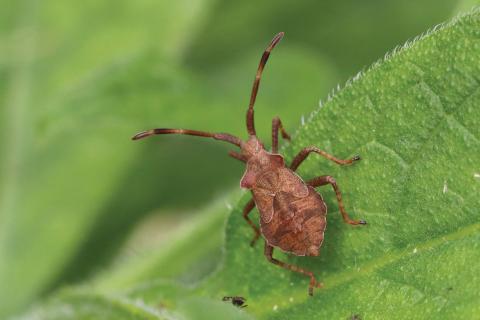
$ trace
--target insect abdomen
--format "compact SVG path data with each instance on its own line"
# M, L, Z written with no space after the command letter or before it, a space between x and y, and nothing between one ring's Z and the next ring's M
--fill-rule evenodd
M280 192L275 195L273 202L273 216L270 222L267 223L261 219L261 225L262 233L269 244L278 247L284 251L288 252L301 256L315 256L319 254L319 249L322 243L326 224L326 206L322 198L313 188L309 187L309 193L307 197L298 198L290 193L284 192Z

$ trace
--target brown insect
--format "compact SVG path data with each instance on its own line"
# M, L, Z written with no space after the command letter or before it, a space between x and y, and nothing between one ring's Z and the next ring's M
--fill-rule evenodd
M232 304L238 307L243 308L247 307L248 305L245 304L246 300L244 297L238 296L226 296L221 299L224 301L231 301Z
M249 137L247 141L226 133L212 133L201 131L182 129L168 129L162 128L148 130L137 134L131 139L136 140L158 134L181 134L212 138L230 143L240 148L241 152L230 151L229 156L246 163L246 170L240 182L241 187L251 190L253 197L246 205L243 211L243 216L255 233L250 245L253 245L261 234L265 239L265 245L264 254L269 261L283 268L306 275L310 278L309 295L313 295L313 287L322 287L322 283L317 282L312 272L273 258L273 248L279 248L285 252L300 256L318 256L320 247L323 241L326 224L327 207L322 197L314 188L329 184L333 187L343 219L347 223L353 225L366 225L365 220L352 220L345 211L340 191L334 178L326 175L317 177L305 182L294 172L310 153L316 153L340 165L349 165L360 159L359 155L347 160L339 159L314 146L306 147L299 152L288 167L286 166L283 156L278 153L278 134L279 130L284 139L291 140L283 127L280 118L275 117L272 122L272 149L269 153L256 135L254 123L254 106L263 70L271 51L285 35L281 32L275 36L262 55L253 85L250 101L246 116L246 124ZM247 216L256 205L260 214L260 230Z

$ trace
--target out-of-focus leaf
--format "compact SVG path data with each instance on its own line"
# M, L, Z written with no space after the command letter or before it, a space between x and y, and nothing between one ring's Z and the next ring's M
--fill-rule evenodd
M129 319L148 320L152 319L169 320L221 320L225 319L240 320L246 320L253 319L246 312L221 299L214 300L206 298L183 296L184 290L172 284L165 284L161 287L169 290L170 294L176 297L174 305L168 300L155 300L140 298L131 298L124 296L116 296L101 294L93 294L86 289L64 290L40 306L38 306L28 313L14 319L18 320L41 319L57 320L80 319L109 319L116 320ZM175 309L171 310L173 305Z
M52 320L83 319L109 319L113 320L132 319L146 320L159 319L181 319L169 314L163 314L160 310L147 306L141 302L119 297L113 297L97 294L92 294L87 291L72 291L64 290L54 298L51 299L43 305L24 315L14 319L48 319Z
M480 1L476 0L459 0L456 9L454 10L454 14L458 14L458 13L467 11L472 10L472 8L479 5L480 3Z
M324 1L306 0L297 1L293 4L287 0L272 0L259 2L249 2L219 1L198 35L186 59L190 65L203 70L210 70L225 62L224 56L234 59L262 43L264 38L279 31L286 31L286 37L296 44L323 53L333 61L343 80L372 62L388 50L449 17L458 0L437 1L433 0L417 1L414 6L410 2L391 0L380 0L362 1L350 0L341 2L333 0Z
M86 237L90 229L137 152L129 142L129 137L137 126L133 117L127 121L123 116L133 111L127 101L113 101L102 91L106 82L128 70L127 66L149 53L168 67L149 72L154 78L168 77L175 74L174 62L189 36L189 31L202 15L202 10L190 10L204 2L179 1L174 3L150 1L103 3L89 1L75 4L62 1L39 2L35 1L24 1L1 12L7 16L2 33L7 54L1 56L0 71L2 82L0 92L1 105L0 200L0 318L25 304L52 282ZM152 36L170 42L168 47L151 45ZM157 98L172 96L171 90L159 87ZM149 101L141 99L140 91L135 93L136 102L141 105ZM126 91L121 87L109 88L116 92ZM179 74L178 79L189 82L187 78ZM141 21L137 19L137 13L145 17ZM172 19L177 20L176 24L168 24Z
M147 283L152 279L175 279L187 285L195 284L201 278L212 271L220 261L222 254L222 245L224 241L223 230L229 210L227 206L231 207L232 199L238 200L238 196L235 192L233 197L222 198L206 208L197 212L193 218L187 220L175 229L175 233L170 235L160 250L156 247L144 250L137 247L133 253L128 253L129 247L125 248L127 253L120 257L117 263L100 274L90 283L97 290L111 293L129 289L140 283Z

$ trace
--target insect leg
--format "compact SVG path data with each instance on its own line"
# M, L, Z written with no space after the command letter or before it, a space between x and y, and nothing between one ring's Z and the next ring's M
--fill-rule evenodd
M245 206L243 210L243 216L244 218L247 222L253 229L255 233L254 237L253 238L250 243L251 246L253 246L258 239L260 235L260 231L258 227L253 223L248 216L255 206L255 201L254 203L253 197Z
M231 156L231 157L243 162L246 162L247 161L245 157L241 154L237 152L233 151L229 151L229 156Z
M346 160L341 160L314 146L309 146L311 147L306 147L299 152L293 160L290 166L290 170L291 169L294 171L298 168L301 163L307 158L309 154L313 152L318 154L329 160L330 160L340 165L347 165L351 164L356 161L360 160L360 156L357 155L350 159Z
M322 186L327 184L331 184L336 194L337 199L342 216L344 221L352 225L356 225L360 224L365 225L367 221L363 220L352 220L349 216L345 210L343 205L342 196L335 179L330 176L320 176L307 181L306 183L311 186L314 187Z
M254 123L254 106L259 86L262 73L271 51L278 43L283 37L285 33L280 32L273 38L269 45L264 52L262 56L260 61L252 88L249 106L247 112L246 118L247 130L249 134L255 136L256 134Z
M265 246L264 253L268 261L272 262L274 264L286 269L303 274L309 277L310 277L309 289L308 290L309 295L312 296L313 294L313 288L315 287L319 288L322 287L322 283L316 281L314 275L311 271L306 270L294 265L288 264L286 263L273 258L273 251L274 247L269 245L265 241Z
M283 139L285 139L289 141L291 140L290 136L285 130L279 117L278 116L272 119L272 153L277 153L278 151L278 131L280 130Z

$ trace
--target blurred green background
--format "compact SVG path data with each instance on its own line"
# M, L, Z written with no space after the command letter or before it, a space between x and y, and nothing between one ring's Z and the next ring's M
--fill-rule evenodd
M17 313L61 286L84 282L121 264L165 249L177 237L183 235L200 223L206 207L213 201L220 203L219 218L213 219L218 233L205 235L212 242L197 254L204 263L198 274L206 274L214 268L220 256L223 224L227 211L222 201L229 192L236 189L244 167L227 156L228 146L218 142L188 137L160 137L134 143L129 139L135 132L153 127L174 127L226 132L245 137L245 114L252 82L261 53L275 33L285 31L285 38L272 55L264 75L256 106L256 122L260 136L269 144L271 118L279 115L291 133L331 90L384 55L388 51L472 5L475 1L442 0L398 1L373 0L363 1L236 1L192 0L166 1L141 0L135 1L16 1L2 0L0 15L0 318ZM186 249L177 253L177 260L190 253Z

